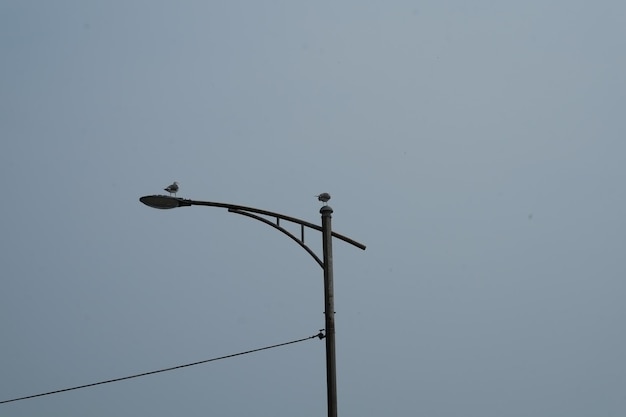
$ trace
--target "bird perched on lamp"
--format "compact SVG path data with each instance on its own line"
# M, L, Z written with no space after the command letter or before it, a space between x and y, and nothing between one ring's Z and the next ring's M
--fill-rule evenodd
M165 188L163 189L166 191L171 195L174 194L175 197L176 195L176 194L179 189L178 183L175 180L173 183Z

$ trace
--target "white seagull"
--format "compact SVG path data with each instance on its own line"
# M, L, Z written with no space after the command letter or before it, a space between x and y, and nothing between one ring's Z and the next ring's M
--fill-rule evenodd
M164 189L166 191L170 193L170 197L173 193L175 197L179 188L178 184L176 181Z
M330 194L328 193L322 193L316 196L318 199L318 200L322 202L326 205L326 204L331 198Z

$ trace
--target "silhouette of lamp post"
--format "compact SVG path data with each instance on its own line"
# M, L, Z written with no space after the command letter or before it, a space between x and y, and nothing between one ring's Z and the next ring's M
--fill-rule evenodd
M324 281L325 319L326 360L328 417L337 417L337 396L335 339L333 273L332 238L336 238L365 251L366 246L352 239L332 231L331 226L332 208L326 204L330 197L326 192L318 196L319 200L325 202L324 206L320 209L322 226L317 225L289 216L256 208L218 202L200 201L162 195L143 196L139 200L144 204L150 207L160 209L170 209L179 207L202 206L226 208L229 212L246 216L262 222L278 230L289 237L305 250L323 268ZM305 244L304 235L305 227L322 232L322 260ZM294 235L280 225L281 220L300 225L300 236ZM276 220L271 222L268 217Z

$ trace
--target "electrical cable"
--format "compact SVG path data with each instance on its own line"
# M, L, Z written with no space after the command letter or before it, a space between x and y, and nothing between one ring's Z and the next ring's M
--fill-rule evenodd
M6 400L0 401L0 404L2 404L40 397L75 390L126 380L145 376L184 368L202 364L252 353L275 348L297 343L316 338L323 339L325 336L321 329L318 334L301 339L291 341L264 347L228 355L176 366L132 375L73 387L32 395Z

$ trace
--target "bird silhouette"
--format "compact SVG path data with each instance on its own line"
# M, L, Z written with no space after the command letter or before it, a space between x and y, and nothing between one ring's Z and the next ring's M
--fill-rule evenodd
M326 205L327 203L331 198L330 194L328 193L322 193L316 196L318 199L318 200L322 202Z
M170 194L170 197L173 193L175 197L176 195L176 194L179 189L178 183L176 181L171 184L164 189L166 191Z

